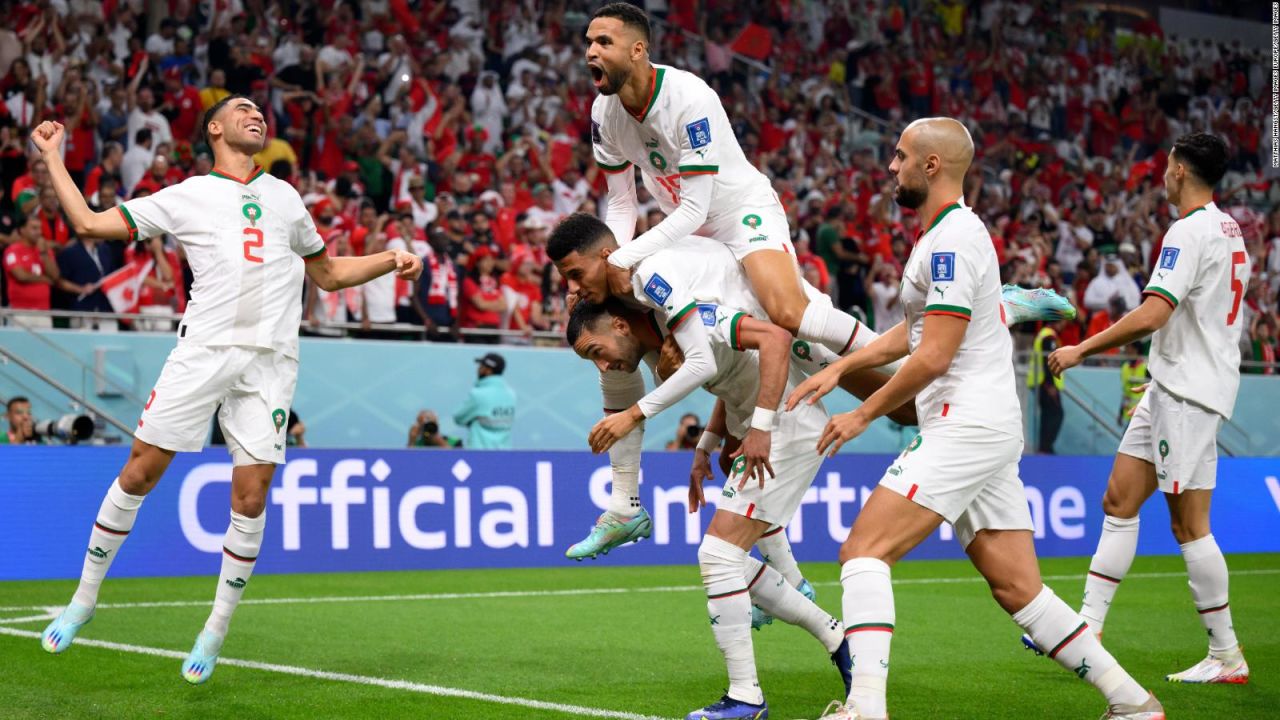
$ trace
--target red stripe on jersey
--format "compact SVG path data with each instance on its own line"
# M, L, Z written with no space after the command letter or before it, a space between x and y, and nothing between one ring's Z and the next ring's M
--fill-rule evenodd
M947 417L949 410L949 403L944 403L941 414L942 417Z
M918 484L912 484L912 485L907 494L906 497L908 500L912 500L918 489Z

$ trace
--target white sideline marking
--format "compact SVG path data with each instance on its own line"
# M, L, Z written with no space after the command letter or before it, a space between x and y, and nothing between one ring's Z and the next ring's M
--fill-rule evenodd
M462 593L407 594L360 596L329 596L262 598L241 599L240 605L275 605L456 600L607 595L638 593L702 592L705 588L695 585L624 588L593 588ZM175 600L97 604L96 609L130 609L180 607L208 607L212 600ZM921 585L977 583L986 582L980 575L963 577L894 579L894 585ZM1125 579L1186 578L1186 571L1165 572L1129 573ZM1231 571L1232 576L1280 574L1280 567ZM0 612L20 612L34 610L47 610L49 606L0 606ZM1083 579L1084 573L1076 574L1042 576L1043 581L1062 581ZM835 587L841 584L837 581L821 581L812 585Z
M438 696L459 698L559 712L575 715L623 720L664 720L660 717L543 701L527 698L505 696L450 687L368 676L317 670L295 666L219 657L217 664L317 679L373 686ZM90 639L77 639L74 645L93 647L185 661L186 653L158 648ZM0 627L0 635L37 639L42 635L37 632Z
M55 618L60 614L60 610L54 610L43 614L11 618L6 618L0 619L0 625L13 624L18 624L49 620Z

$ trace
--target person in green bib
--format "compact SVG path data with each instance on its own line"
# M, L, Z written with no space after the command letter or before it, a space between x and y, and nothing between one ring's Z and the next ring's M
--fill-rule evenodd
M488 353L476 360L479 366L477 371L478 379L464 404L453 416L454 422L460 427L465 427L470 430L466 446L473 449L511 449L511 434L516 408L516 395L502 376L505 369L505 359L499 353Z

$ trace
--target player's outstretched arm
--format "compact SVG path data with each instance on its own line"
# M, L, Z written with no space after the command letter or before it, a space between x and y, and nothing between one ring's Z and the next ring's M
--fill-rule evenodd
M808 404L814 404L837 386L841 377L862 370L881 367L907 356L909 352L908 334L905 323L899 323L867 345L840 359L808 378L795 389L787 399L786 410L792 410L808 396Z
M680 203L676 210L656 226L610 255L609 262L617 267L630 268L641 260L663 249L692 234L705 224L711 202L714 185L714 175L687 175L681 178Z
M51 180L60 204L77 235L105 239L128 240L130 235L130 229L119 211L96 212L91 209L64 165L60 148L65 135L65 128L61 123L46 121L39 124L32 132L32 141L40 151L49 171Z
M622 172L610 172L606 176L608 194L605 221L620 246L631 242L635 235L638 213L638 205L634 169L628 165Z
M378 277L394 271L399 278L409 281L416 281L422 273L422 260L411 253L400 250L388 250L376 254L358 257L330 257L326 254L320 255L306 265L308 277L320 288L328 292L364 284Z
M941 314L925 315L920 345L916 350L882 388L874 393L852 412L836 415L829 422L818 445L818 452L833 456L844 443L860 435L875 419L897 408L913 397L948 370L968 327L968 319ZM883 337L893 334L893 329Z
M689 500L689 512L694 513L706 505L703 490L703 483L714 478L710 461L710 453L719 448L723 436L727 431L725 403L722 399L717 399L711 416L696 447L690 473ZM722 452L722 460L727 459Z
M1066 370L1079 364L1088 357L1114 348L1123 347L1146 337L1163 327L1168 321L1175 308L1160 296L1148 295L1146 299L1138 308L1124 316L1112 326L1076 346L1064 346L1048 355L1049 370L1058 377Z

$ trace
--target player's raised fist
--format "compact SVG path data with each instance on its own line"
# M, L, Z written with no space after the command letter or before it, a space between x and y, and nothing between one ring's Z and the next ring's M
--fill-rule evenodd
M415 255L398 249L395 256L396 272L398 278L410 281L416 281L421 275L423 268L421 259Z
M32 141L42 153L57 152L61 146L65 130L63 124L52 121L44 121L33 130L31 136Z

